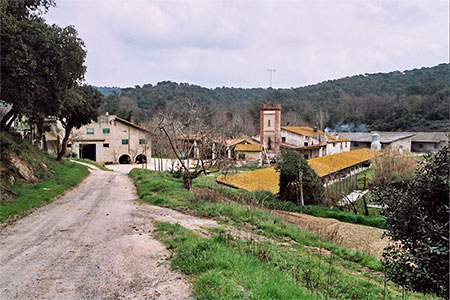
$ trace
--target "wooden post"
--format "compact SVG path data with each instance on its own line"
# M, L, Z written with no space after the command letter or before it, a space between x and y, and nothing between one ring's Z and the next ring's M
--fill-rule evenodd
M369 215L367 204L365 195L363 195L363 201L364 205L365 213L366 216L370 216Z

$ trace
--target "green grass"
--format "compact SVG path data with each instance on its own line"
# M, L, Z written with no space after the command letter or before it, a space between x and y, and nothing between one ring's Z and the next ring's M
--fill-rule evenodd
M207 228L215 236L211 238L204 238L180 226L166 223L157 223L156 236L166 244L167 248L173 251L172 267L192 277L194 285L194 296L198 299L358 299L401 299L401 290L391 282L387 282L387 290L383 290L384 278L379 272L383 270L380 261L366 253L350 250L332 243L299 227L283 221L278 217L264 210L255 209L224 199L223 192L212 189L201 189L208 192L195 195L182 188L182 179L173 178L170 174L151 171L143 169L133 169L130 174L136 184L141 201L185 211L189 210L198 215L206 217L220 217L221 223L272 239L275 243L237 240L231 237L228 229L221 227L215 229ZM330 251L332 258L305 250L305 246L315 247ZM207 177L195 179L194 186L201 187L212 181ZM408 294L414 299L432 299L420 294ZM240 195L240 191L227 189L231 195ZM292 246L277 243L291 241Z
M0 223L5 221L15 216L19 216L34 208L52 200L56 196L61 194L68 189L77 185L89 174L88 168L79 164L67 161L62 165L55 162L46 162L50 172L49 178L37 184L28 184L19 182L9 188L17 196L7 201L0 201Z
M334 256L327 256L311 253L298 246L293 249L289 246L266 242L260 242L239 240L221 232L209 238L204 238L177 224L158 222L156 224L155 236L165 244L172 252L172 268L193 277L193 296L197 299L402 299L401 290L389 282L384 290L382 277L371 273L364 272L356 267L344 269L342 261ZM410 293L411 298L418 299L432 299L423 295Z
M343 222L374 227L386 230L387 226L385 219L378 215L378 209L369 208L369 216L364 215L362 200L357 201L355 204L358 210L358 214L348 211L342 211L338 209L333 209L318 205L309 205L304 207L300 207L291 202L279 201L274 194L266 191L260 191L252 192L241 190L220 187L215 180L216 176L200 176L193 181L193 186L200 188L208 188L220 191L228 197L238 202L247 203L251 202L252 204L257 205L271 209L275 209L303 213L318 217L329 218L333 218ZM369 169L363 172L365 172L370 175L373 170Z

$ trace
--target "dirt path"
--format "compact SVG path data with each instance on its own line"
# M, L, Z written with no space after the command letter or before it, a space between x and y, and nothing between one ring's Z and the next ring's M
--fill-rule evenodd
M14 224L2 229L0 233L0 299L189 299L190 287L186 277L171 271L166 259L169 254L165 247L151 236L152 210L144 209L133 199L137 198L132 180L124 173L99 171L94 171L77 188L68 192L62 197L32 213ZM167 215L171 214L160 211L160 216Z
M367 226L347 223L338 221L337 219L315 217L310 215L283 211L271 210L271 212L288 222L295 224L310 231L328 238L334 242L340 244L346 248L364 251L378 258L382 257L383 250L389 243L387 238L381 238L385 230Z

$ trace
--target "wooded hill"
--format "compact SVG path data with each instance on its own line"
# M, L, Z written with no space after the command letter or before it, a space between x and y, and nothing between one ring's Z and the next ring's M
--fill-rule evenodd
M449 125L450 77L449 64L441 64L434 67L384 73L358 75L298 88L285 89L241 88L230 88L226 87L211 89L189 84L164 81L154 85L149 84L121 89L120 100L117 94L109 95L102 109L129 119L132 113L137 121L143 121L149 118L159 110L182 109L182 101L188 99L208 108L211 112L211 121L227 119L231 122L240 121L246 124L240 131L251 132L258 128L260 103L282 103L282 124L314 124L324 128L328 127L340 131L354 130L415 131L431 131L442 130ZM107 88L103 87L100 91L109 92Z

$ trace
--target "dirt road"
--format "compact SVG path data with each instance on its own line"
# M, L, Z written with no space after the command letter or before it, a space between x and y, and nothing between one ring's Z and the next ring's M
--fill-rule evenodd
M190 286L185 277L170 270L166 258L169 254L165 247L152 237L151 213L141 209L135 200L137 196L132 181L125 173L94 171L77 188L67 192L64 196L45 206L13 224L2 229L0 233L0 299L189 299ZM163 211L159 215L167 215Z

